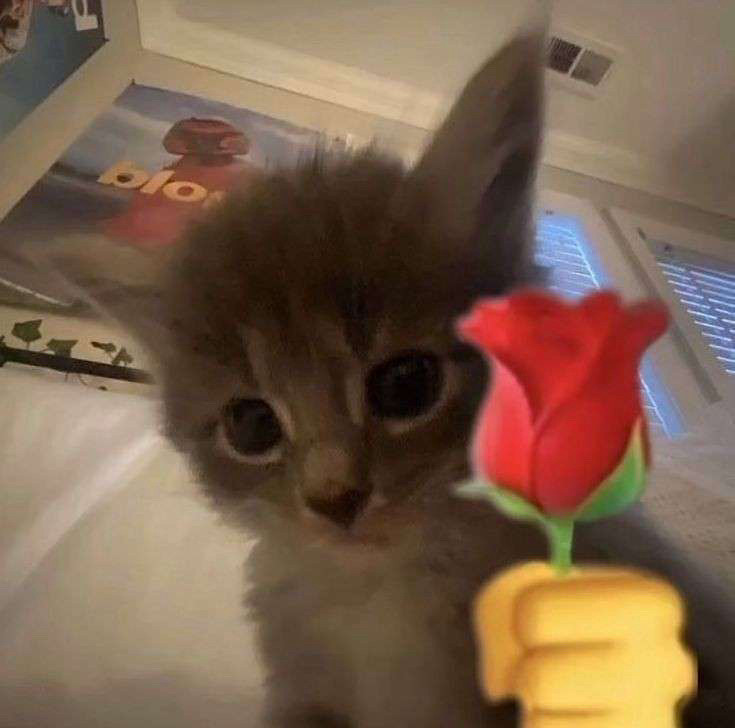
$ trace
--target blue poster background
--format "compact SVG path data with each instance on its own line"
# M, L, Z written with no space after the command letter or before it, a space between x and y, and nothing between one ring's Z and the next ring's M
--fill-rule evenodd
M33 0L33 9L26 45L12 57L0 64L0 140L105 43L101 0L87 0L86 4L78 0L72 0L61 9L48 7L42 0ZM86 15L97 17L97 28L79 31L77 19L72 4L77 2L77 13L86 9Z

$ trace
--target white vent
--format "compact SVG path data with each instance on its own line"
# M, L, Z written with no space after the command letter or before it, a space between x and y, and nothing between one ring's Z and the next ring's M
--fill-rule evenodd
M547 67L551 71L550 78L568 89L589 96L596 96L599 89L608 78L619 56L619 52L612 47L565 29L553 31L549 38L547 49Z
M597 87L606 77L612 66L612 59L585 48L581 54L573 68L570 74L572 78Z

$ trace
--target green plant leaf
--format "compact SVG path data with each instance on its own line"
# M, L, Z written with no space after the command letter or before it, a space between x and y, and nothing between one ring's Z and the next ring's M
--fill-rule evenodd
M93 341L92 340L91 345L95 348L99 349L110 355L114 354L117 350L116 344L110 343L104 343Z
M126 347L121 347L119 351L115 357L112 361L112 366L126 366L133 363L134 359L125 348Z
M640 419L633 429L625 455L613 472L588 498L570 518L584 522L592 521L619 513L639 499L646 485L646 468L644 452L642 423Z
M28 345L37 340L43 338L39 330L43 320L33 320L29 321L15 323L12 330L12 335L19 339Z
M55 355L65 357L71 357L73 348L78 342L78 340L65 340L51 339L47 344L47 348L51 350Z

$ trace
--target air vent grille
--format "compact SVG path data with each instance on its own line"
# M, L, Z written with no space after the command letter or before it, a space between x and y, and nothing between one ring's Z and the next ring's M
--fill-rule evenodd
M567 74L571 71L582 49L579 45L570 42L557 37L552 37L549 42L548 55L548 67L560 73Z
M553 34L549 40L547 51L547 64L548 68L564 76L572 82L593 87L598 87L607 76L613 65L613 59L605 54L589 48L583 41L577 42Z
M594 86L599 85L605 77L612 65L612 60L587 48L580 56L571 73L572 78L588 83Z

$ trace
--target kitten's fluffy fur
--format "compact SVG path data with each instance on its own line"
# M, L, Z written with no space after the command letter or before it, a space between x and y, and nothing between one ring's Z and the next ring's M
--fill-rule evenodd
M248 565L247 606L258 625L263 655L270 673L267 723L279 726L348 726L368 728L517 725L513 707L488 708L476 690L474 651L467 606L480 583L502 566L545 555L545 544L536 530L495 515L490 508L451 498L448 487L467 475L466 446L486 378L484 362L455 341L452 323L476 296L501 293L524 279L531 224L531 204L541 125L541 40L530 36L511 43L474 77L418 165L412 171L371 151L332 160L324 153L295 170L272 173L246 193L234 193L219 211L192 230L181 256L172 266L163 308L166 327L150 341L160 356L168 427L172 441L191 457L211 498L230 522L253 529L260 541ZM657 568L685 588L696 620L692 638L721 693L735 671L721 640L734 632L723 615L724 605L708 601L700 584L691 585L685 568L660 543L636 511L589 528L598 548L589 546L586 528L579 528L577 558L605 558ZM419 348L439 354L451 385L438 411L407 428L396 428L373 417L364 405L364 379L370 368L394 353ZM244 464L224 446L217 425L224 405L236 395L262 397L273 403L289 436L280 461L265 465ZM329 499L347 486L371 495L349 531L310 513L303 503L311 497ZM735 725L733 714L714 692L691 726Z

